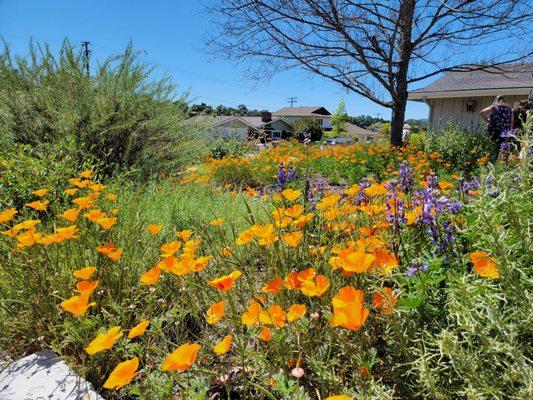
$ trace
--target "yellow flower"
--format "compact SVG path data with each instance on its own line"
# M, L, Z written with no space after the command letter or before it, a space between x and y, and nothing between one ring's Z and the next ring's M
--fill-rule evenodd
M223 340L216 344L213 349L215 353L216 354L220 356L226 353L230 350L232 341L232 335L230 334L225 336Z
M286 189L281 192L281 193L287 200L291 202L296 200L300 196L302 192L299 190L290 189Z
M108 194L106 197L107 200L110 201L115 201L117 198L118 197L114 194Z
M43 200L39 201L35 201L30 203L28 203L25 205L37 211L42 211L46 210L47 206L48 206L49 202L48 200Z
M163 362L161 369L164 371L187 371L192 365L196 360L199 351L201 347L199 344L195 343L192 344L186 343L180 346L167 356Z
M91 281L90 281L85 280L81 281L76 284L76 288L80 293L81 294L91 295L99 284L99 280Z
M282 240L288 245L293 248L297 248L300 244L302 239L303 234L302 231L292 231L294 232L289 232L282 235Z
M347 286L340 289L337 295L335 295L332 301L333 309L333 315L331 323L334 327L339 326L351 330L359 330L365 322L370 310L363 307L364 297L362 290L357 290L352 286Z
M152 236L154 236L156 235L162 230L163 226L164 225L158 224L148 224L147 227L147 229Z
M142 320L141 322L132 328L128 334L128 338L131 339L144 335L145 332L149 324L149 320Z
M333 395L328 397L324 400L353 400L354 398L350 396L344 395Z
M86 351L89 355L93 355L99 352L107 350L112 348L117 340L123 336L122 330L120 326L111 327L107 332L98 334L96 338L86 347Z
M39 197L41 197L45 196L48 191L48 189L41 189L33 191L31 193Z
M109 389L119 389L131 382L133 378L137 375L136 371L139 364L139 360L136 356L132 359L119 363L111 373L108 378L104 384L104 388Z
M11 221L13 218L18 212L15 208L11 208L0 212L0 223L5 223Z

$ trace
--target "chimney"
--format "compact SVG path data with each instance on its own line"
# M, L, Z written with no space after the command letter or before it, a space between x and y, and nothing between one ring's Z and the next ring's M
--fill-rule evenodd
M264 122L270 122L272 120L272 116L271 112L266 111L262 111L264 112L261 112L261 121Z

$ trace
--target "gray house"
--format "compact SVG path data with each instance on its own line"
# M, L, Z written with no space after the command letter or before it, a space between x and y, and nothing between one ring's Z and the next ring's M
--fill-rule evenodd
M533 88L533 63L528 64L511 64L503 66L498 69L494 68L487 71L455 72L449 72L426 87L409 92L409 100L426 103L430 108L428 120L431 127L437 131L449 122L455 123L467 129L474 129L483 127L479 114L482 109L492 104L495 97L500 94L505 95L507 102L513 107L521 100L527 99L529 93Z

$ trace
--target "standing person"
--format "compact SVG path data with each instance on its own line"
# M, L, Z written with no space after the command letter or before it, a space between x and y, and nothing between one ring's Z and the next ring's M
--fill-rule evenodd
M513 111L510 105L506 101L505 97L502 95L498 95L495 99L492 105L480 111L480 116L487 124L487 131L491 136L495 146L494 160L496 159L500 150L500 146L504 140L502 134L508 130L512 129L514 121L513 120Z
M517 129L521 130L523 122L525 122L527 118L529 109L529 105L528 100L521 100L519 103L518 107L513 110L513 118L514 120L513 125L513 129Z
M406 144L408 144L410 140L410 125L408 124L404 124L402 132L402 141Z

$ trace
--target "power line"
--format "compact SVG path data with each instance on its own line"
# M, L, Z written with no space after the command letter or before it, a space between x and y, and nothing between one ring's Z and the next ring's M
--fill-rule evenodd
M86 73L88 78L90 75L90 71L89 58L91 51L89 50L89 46L90 42L88 41L82 41L82 47L84 48L83 53L85 63Z
M290 102L290 107L293 107L293 104L297 102L297 97L289 97L288 100L289 104Z

